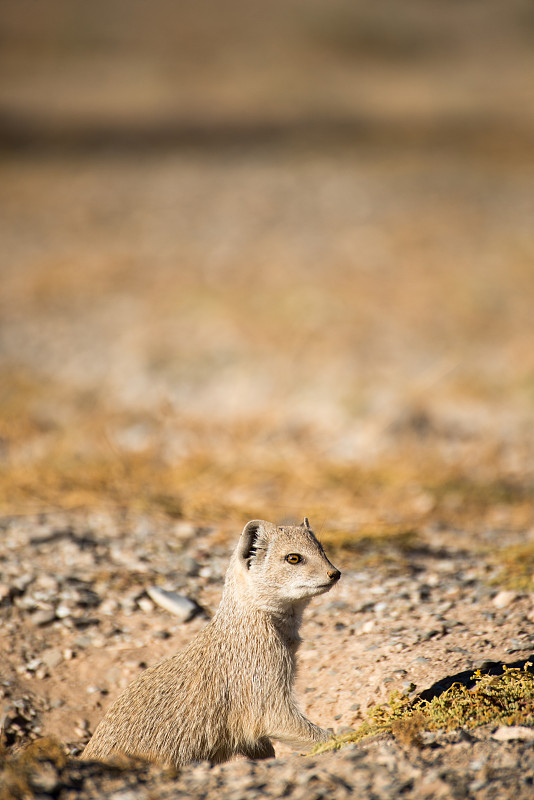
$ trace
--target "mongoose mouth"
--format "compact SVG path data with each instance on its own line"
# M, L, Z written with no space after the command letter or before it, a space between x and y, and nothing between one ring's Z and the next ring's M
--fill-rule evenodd
M328 582L330 583L321 584L313 586L314 587L307 586L301 587L304 589L318 594L320 593L324 593L335 585L334 582Z

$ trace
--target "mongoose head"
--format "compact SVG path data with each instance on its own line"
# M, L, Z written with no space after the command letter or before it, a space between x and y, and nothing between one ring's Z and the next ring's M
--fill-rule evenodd
M282 612L294 605L305 603L315 596L327 592L340 579L340 573L327 558L306 517L300 526L279 527L266 521L254 520L248 523L243 530L230 566L228 578L238 583L248 602L261 609Z

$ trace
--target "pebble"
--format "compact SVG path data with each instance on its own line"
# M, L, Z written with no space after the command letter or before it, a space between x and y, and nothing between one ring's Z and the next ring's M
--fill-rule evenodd
M37 626L44 626L49 624L54 621L56 617L54 609L41 609L36 611L30 615L30 619L33 624Z
M190 576L194 576L198 575L199 571L199 564L195 559L188 555L182 555L179 562L182 569L186 575Z
M11 589L9 585L4 583L0 583L0 603L5 601L9 599L11 593Z
M49 649L42 652L41 659L44 665L50 669L54 669L57 665L63 661L63 656L60 650L53 649Z
M361 630L362 633L370 633L373 629L375 625L375 621L373 620L369 620L362 625Z
M505 608L512 604L518 597L517 592L509 590L502 590L493 598L492 602L495 607L500 609Z
M80 636L74 641L75 646L81 649L85 649L92 645L92 638L89 636L83 635L85 636Z
M187 597L174 592L161 589L158 587L152 586L147 589L147 593L152 600L158 605L174 615L182 622L187 622L196 614L199 608L195 602Z
M526 726L499 726L492 736L498 741L504 742L522 740L520 741L534 740L534 729Z
M115 598L107 597L102 603L99 610L103 614L107 616L111 616L116 612L119 607L119 604Z
M145 597L140 597L137 601L139 608L145 613L151 613L154 609L154 605L149 598Z

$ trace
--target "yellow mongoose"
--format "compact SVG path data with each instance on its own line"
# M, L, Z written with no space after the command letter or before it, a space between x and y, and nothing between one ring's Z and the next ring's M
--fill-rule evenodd
M303 611L312 597L326 592L340 579L340 572L330 563L306 520L300 526L281 527L256 519L245 526L229 564L222 599L214 617L185 650L147 669L118 697L96 729L81 758L105 760L118 753L145 758L166 765L178 767L192 761L207 760L217 764L239 754L255 759L275 756L271 738L304 748L325 740L331 735L312 723L298 710L293 694L296 652L300 641L298 633Z

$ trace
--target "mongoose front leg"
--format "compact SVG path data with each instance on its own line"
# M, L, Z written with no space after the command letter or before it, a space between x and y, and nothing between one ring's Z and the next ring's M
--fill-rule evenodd
M276 721L273 730L269 732L269 737L276 740L293 746L310 747L310 748L319 743L327 741L331 736L331 732L319 727L306 718L298 709L289 707L284 714L280 715Z
M275 757L275 752L271 741L266 737L262 737L252 745L241 748L241 754L246 757L253 760L260 760Z

